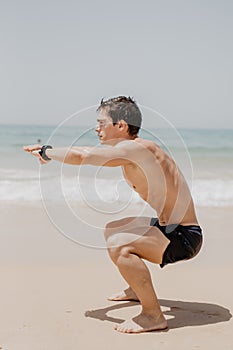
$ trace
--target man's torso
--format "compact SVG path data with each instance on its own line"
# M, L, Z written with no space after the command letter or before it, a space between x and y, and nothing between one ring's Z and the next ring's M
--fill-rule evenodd
M161 225L176 224L178 223L184 225L198 225L192 198L187 184L181 172L171 157L166 153L157 145L154 142L138 138L133 142L136 142L142 146L144 150L139 156L135 155L135 160L122 167L125 178L130 185L150 206L156 210Z

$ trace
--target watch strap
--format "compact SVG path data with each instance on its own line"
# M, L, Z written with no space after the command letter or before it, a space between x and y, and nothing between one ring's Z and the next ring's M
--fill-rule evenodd
M46 155L46 151L47 149L51 149L54 148L50 145L43 145L40 151L39 152L39 153L41 156L43 160L48 161L52 159L50 158Z

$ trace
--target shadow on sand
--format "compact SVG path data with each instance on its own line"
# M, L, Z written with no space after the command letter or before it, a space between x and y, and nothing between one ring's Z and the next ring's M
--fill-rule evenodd
M194 302L190 302L167 300L160 299L159 301L161 306L164 307L169 308L169 310L164 311L164 314L173 317L168 319L168 328L172 329L184 327L205 325L212 324L229 321L232 316L229 310L219 305L206 303ZM140 304L137 302L119 302L113 306L87 311L85 312L85 316L101 320L102 321L107 321L121 324L124 320L122 319L108 316L107 313L112 311L121 309L122 308L134 306Z

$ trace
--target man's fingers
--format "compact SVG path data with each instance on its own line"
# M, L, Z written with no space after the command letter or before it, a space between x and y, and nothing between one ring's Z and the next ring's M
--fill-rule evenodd
M42 156L38 153L40 152L38 150L34 151L36 150L30 152L33 156L41 158L40 157Z
M42 146L39 144L35 144L37 145L28 145L23 147L24 151L31 153L31 155L36 156L34 157L40 158L38 159L41 165L47 164L48 162L43 159L39 153L40 149L41 151Z
M31 153L31 155L35 156L35 157L39 158L39 161L41 165L47 164L48 162L43 159L39 153L40 149L41 151L42 146L39 144L35 144L37 145L28 145L23 147L24 151Z
M39 153L39 151L33 151L29 153L33 154L32 155L40 159L39 160L39 161L41 165L49 163L43 159Z
M42 146L40 144L37 144L33 145L28 145L23 147L24 151L29 152L35 151L36 150L40 150Z

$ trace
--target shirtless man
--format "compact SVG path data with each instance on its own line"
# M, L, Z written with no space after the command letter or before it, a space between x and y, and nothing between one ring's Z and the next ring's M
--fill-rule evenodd
M122 167L124 176L129 185L157 212L157 218L137 217L131 217L111 222L106 225L105 234L106 244L110 257L119 270L129 287L122 292L109 298L109 300L135 300L140 301L142 309L139 315L114 327L117 331L127 333L137 333L155 330L162 330L167 328L167 322L162 312L154 289L149 271L143 259L158 264L162 267L167 264L191 258L197 254L201 247L202 241L202 232L197 220L191 195L184 177L172 158L155 143L138 137L138 133L141 125L141 113L135 102L129 97L119 96L102 102L97 110L98 115L96 131L101 143L113 146L105 148L87 147L55 148L38 145L25 146L24 150L38 157L41 165L53 160L69 164L80 165L86 164L98 166ZM40 153L35 153L36 149Z

